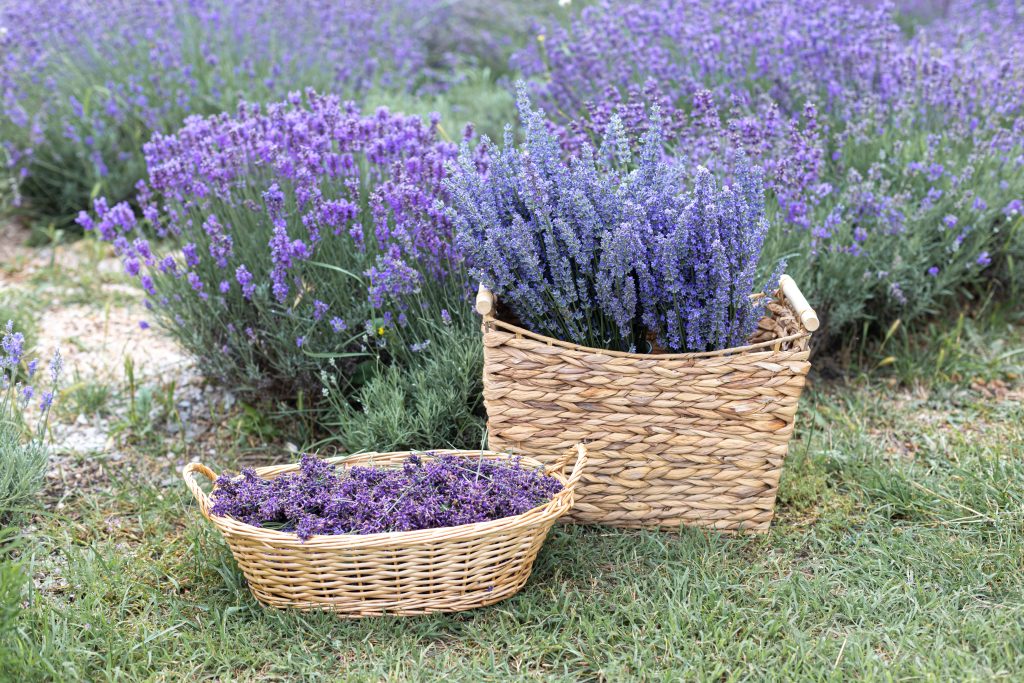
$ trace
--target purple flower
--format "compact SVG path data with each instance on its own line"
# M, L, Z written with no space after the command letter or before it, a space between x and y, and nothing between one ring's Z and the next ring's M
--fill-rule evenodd
M344 331L348 329L346 322L342 319L337 317L332 317L329 322L334 332L336 333Z
M39 406L40 410L44 412L50 409L54 400L54 393L51 391L44 391L41 396L41 398Z
M940 269L936 266L932 266L927 270L927 274L932 277L934 277L938 275L940 271Z
M191 290L203 301L215 295L229 321L253 329L262 347L254 357L261 373L281 373L282 366L271 360L295 352L294 339L309 334L308 320L335 320L332 329L367 320L383 321L383 326L425 327L410 311L424 303L424 283L439 284L440 299L427 302L431 306L460 304L466 277L461 254L455 247L452 221L440 203L448 163L457 155L457 146L439 139L439 131L429 121L380 109L368 116L340 98L306 91L271 104L241 103L235 112L187 119L176 133L156 133L143 149L149 178L136 188L144 217L169 239L141 247L137 235L126 236L131 217L101 198L95 202L95 220L111 227L101 238L113 242L148 289L167 294L155 311L164 325L187 327L197 356L224 343L216 333L196 333L194 298L182 296ZM276 379L285 389L316 376L322 360L301 356L301 370ZM426 328L386 339L391 346L426 337ZM236 379L250 380L253 374L239 367Z
M992 262L989 252L984 251L979 254L976 260L977 265L981 266L983 268L989 266Z
M197 251L197 246L193 243L186 243L182 248L182 252L185 258L186 266L193 268L199 264L200 260Z
M76 223L82 227L86 231L91 231L95 228L94 223L90 215L87 211L82 210L77 214Z
M317 299L315 299L313 303L314 308L314 312L313 314L314 320L319 321L327 311L329 309L329 305L322 301Z
M298 470L269 480L261 479L250 469L243 469L238 477L222 476L217 479L211 512L257 526L268 526L294 532L304 541L315 535L344 534L367 534L396 531L409 531L476 523L522 514L548 501L563 488L561 483L541 470L524 467L518 460L500 461L443 454L432 460L412 454L398 469L358 466L343 471L310 455L304 455Z
M140 269L140 265L139 260L133 257L129 257L124 262L124 271L130 276L135 277L139 275Z
M140 320L138 324L140 329L145 330L150 329L150 325L147 321L143 320Z
M458 232L458 240L474 275L490 287L529 330L585 345L629 351L648 350L651 336L662 349L673 351L709 350L742 344L753 333L764 305L751 303L756 271L768 225L765 215L763 173L740 156L732 159L736 182L722 187L708 169L698 166L690 182L680 165L664 159L663 119L657 106L651 111L639 141L631 145L617 115L611 117L604 140L596 151L585 142L579 156L565 161L549 120L532 108L521 85L518 103L525 141L521 149L513 146L510 134L503 149L490 149L487 175L480 174L468 145L464 145L457 164L444 184L451 195L451 215ZM689 193L679 190L692 183Z
M295 344L297 348L301 348L304 346L305 342L305 337L301 336L300 336L295 339Z
M243 297L247 300L251 300L255 291L255 285L253 282L253 277L244 264L237 266L236 273L236 279L242 289Z
M63 370L63 358L58 350L56 350L51 359L49 366L50 380L52 385L56 386Z
M22 333L13 331L13 321L8 320L6 324L4 335L0 341L0 349L2 349L4 355L0 357L0 368L16 368L21 361L24 351L24 336Z

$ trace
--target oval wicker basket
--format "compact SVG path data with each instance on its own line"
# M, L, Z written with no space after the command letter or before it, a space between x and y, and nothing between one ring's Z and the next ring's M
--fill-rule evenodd
M798 401L810 367L808 343L818 319L791 278L783 275L778 292L749 345L712 352L675 354L636 354L582 347L539 335L505 321L492 293L481 286L476 309L483 315L484 395L491 448L531 455L541 459L576 442L586 442L591 456L568 521L630 528L696 526L728 531L766 532L772 519L780 473L793 430Z
M546 471L565 485L550 501L520 515L485 522L427 530L359 535L318 535L301 542L295 533L259 528L228 517L210 515L211 501L194 477L197 472L214 481L216 474L198 462L184 467L183 476L203 513L224 536L256 599L271 607L330 610L348 618L387 614L408 615L466 610L495 603L516 594L529 578L535 558L553 523L573 506L575 489L588 459L586 447L578 445L560 457L550 458ZM409 452L363 454L328 460L344 467L359 465L397 466L409 456ZM507 459L512 456L491 451L435 451L431 453ZM298 468L298 464L258 468L257 475L269 479ZM521 461L528 466L543 467L540 461L524 456ZM568 477L564 469L575 451L576 460Z

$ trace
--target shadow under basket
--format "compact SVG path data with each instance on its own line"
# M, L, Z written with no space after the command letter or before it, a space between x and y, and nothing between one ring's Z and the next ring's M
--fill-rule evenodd
M674 354L636 354L583 347L530 332L504 320L492 293L481 285L476 304L483 318L484 369L483 380L490 448L530 455L541 460L579 442L586 442L591 459L577 491L576 505L565 519L573 522L628 528L695 526L733 532L766 532L772 520L779 479L793 429L799 399L809 370L809 340L819 321L791 277L783 276L777 293L748 345L714 352Z
M386 614L405 615L462 611L496 603L517 593L527 581L538 553L553 523L573 506L575 490L587 461L587 449L579 444L561 456L549 458L546 472L561 481L564 487L548 502L519 515L486 522L426 530L358 535L318 535L301 542L295 533L256 527L228 517L211 515L211 498L198 486L196 472L214 481L217 475L203 465L195 463L186 466L182 475L205 515L224 536L256 599L270 607L327 610L351 618ZM358 465L400 467L411 452L365 454L327 460L345 468ZM472 458L509 459L509 455L488 451L431 451L432 457L451 454ZM257 468L256 475L268 479L299 469L299 464ZM544 467L540 461L524 456L520 462L529 467ZM566 476L565 468L574 453L576 457L572 473Z

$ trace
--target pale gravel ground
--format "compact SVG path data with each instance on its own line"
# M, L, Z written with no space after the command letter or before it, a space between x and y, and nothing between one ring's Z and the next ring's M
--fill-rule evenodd
M119 443L113 426L126 415L125 357L133 359L137 385L166 386L174 383L174 419L157 419L153 428L167 439L185 438L189 443L207 441L215 427L207 422L213 405L220 411L229 410L236 401L228 391L206 384L191 360L175 342L155 327L141 329L139 322L147 318L141 290L121 275L121 264L109 249L101 248L89 238L55 248L31 248L24 244L27 233L9 225L0 225L0 289L6 294L24 293L44 303L37 315L37 353L46 359L58 347L65 361L63 387L80 382L99 382L111 387L110 415L70 415L60 409L51 416L52 458L48 478L61 489L81 478L91 479L101 470L86 460L121 461L127 452ZM74 291L85 277L94 278L90 290ZM66 302L70 299L94 299L96 304Z
M132 356L139 377L150 379L162 378L192 367L190 360L175 342L154 328L143 330L139 322L147 318L140 290L121 277L121 263L109 250L97 261L90 252L97 246L86 240L56 247L56 252L50 247L35 249L23 245L25 235L9 226L0 231L0 287L22 289L38 293L41 299L51 299L38 316L38 348L43 354L60 347L69 377L77 373L85 378L110 379L122 376L125 356ZM33 279L52 266L63 276L73 281L75 274L88 270L102 275L100 288L103 298L96 306L62 303L62 299L74 294L69 288L53 292Z

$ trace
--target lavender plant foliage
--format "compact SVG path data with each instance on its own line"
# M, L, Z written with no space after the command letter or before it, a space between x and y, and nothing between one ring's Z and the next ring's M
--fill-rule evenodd
M343 470L311 455L304 455L298 471L267 480L258 477L252 469L246 469L237 477L223 475L217 479L213 499L212 514L228 516L251 525L294 532L304 541L315 535L361 534L423 530L489 521L522 514L548 501L563 488L561 482L540 470L527 468L516 459L509 462L444 454L435 457L429 452L424 456L412 455L398 468L358 466Z
M953 0L929 20L903 21L894 3L832 2L706 2L702 0L658 0L654 2L601 2L582 8L570 21L547 21L536 27L536 39L512 60L529 76L534 94L559 117L554 121L563 147L571 153L601 137L615 115L633 140L646 131L649 106L660 106L667 149L692 168L703 165L717 175L731 176L730 151L740 148L765 170L768 215L781 228L768 236L767 254L791 256L789 270L811 294L829 329L840 335L874 321L882 331L897 317L905 323L935 310L969 287L1007 284L1024 249L1020 220L1001 209L1024 199L1024 131L1024 9L1014 0Z
M267 106L242 102L236 114L192 118L174 135L157 135L144 147L150 178L138 188L139 213L123 202L112 206L102 197L96 200L93 213L81 213L79 224L114 245L127 273L140 281L153 316L202 362L208 372L243 388L319 394L320 376L332 358L347 366L370 357L403 358L424 345L442 324L442 311L465 311L466 283L449 219L437 206L446 163L455 157L457 147L436 138L437 119L428 122L382 109L364 116L355 105L310 91ZM153 242L144 235L154 233L163 239Z
M697 168L691 192L683 165L664 158L661 114L655 107L635 152L617 116L611 118L601 146L596 150L584 141L578 155L563 161L559 141L542 112L533 111L522 86L518 103L525 140L521 148L514 146L509 129L502 150L491 149L487 174L480 173L467 143L445 184L451 196L451 213L458 229L458 241L473 272L528 329L556 338L596 347L635 351L659 350L676 351L705 351L743 344L753 331L763 310L750 299L768 223L765 216L761 171L738 159L734 186L719 186L707 168Z
M48 419L63 369L63 362L59 352L55 352L49 364L48 380L44 379L37 359L28 360L24 333L16 330L13 321L8 320L0 330L0 524L7 524L20 517L37 497L44 478L48 457L46 438Z

